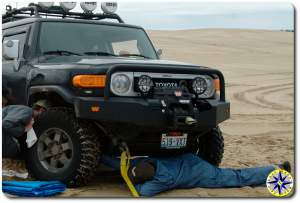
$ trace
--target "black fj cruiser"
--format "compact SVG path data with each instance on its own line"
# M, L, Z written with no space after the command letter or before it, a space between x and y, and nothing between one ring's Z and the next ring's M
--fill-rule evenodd
M91 179L97 168L102 153L119 156L119 143L127 143L132 155L170 156L188 152L195 153L215 165L219 165L223 156L224 146L223 138L218 124L230 117L230 104L225 99L225 88L223 74L218 70L191 64L160 60L157 52L143 28L136 26L125 24L118 15L105 13L100 14L68 12L54 6L46 10L36 5L18 9L7 8L7 12L3 16L3 57L2 61L3 87L7 89L6 99L12 104L22 104L31 106L37 103L47 103L45 112L40 115L33 128L39 139L32 148L26 149L24 153L28 168L32 175L39 180L60 180L71 186L77 186L85 184ZM104 21L104 19L115 19L116 23Z

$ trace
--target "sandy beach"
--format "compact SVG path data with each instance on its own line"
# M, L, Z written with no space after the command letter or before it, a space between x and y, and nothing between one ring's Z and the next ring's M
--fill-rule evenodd
M167 31L147 31L156 48L163 48L163 59L173 60L192 63L204 66L216 68L222 71L225 77L227 98L231 103L231 118L220 126L224 134L225 144L225 152L221 167L244 167L259 166L277 163L288 159L294 167L294 49L294 33L290 32L255 30L221 29L201 29L197 30ZM118 174L100 171L90 185L85 187L68 190L59 197L131 197L129 191ZM232 189L205 189L199 188L174 190L160 194L158 197L272 197L265 187L245 187Z

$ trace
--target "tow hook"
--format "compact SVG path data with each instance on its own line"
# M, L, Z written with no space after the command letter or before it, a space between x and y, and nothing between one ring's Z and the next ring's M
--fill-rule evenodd
M188 125L193 125L197 123L197 122L198 121L193 118L189 116L188 115L185 119L185 123Z

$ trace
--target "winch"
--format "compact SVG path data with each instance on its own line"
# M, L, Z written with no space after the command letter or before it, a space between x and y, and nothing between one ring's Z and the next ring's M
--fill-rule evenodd
M197 121L194 117L195 113L196 115L198 111L198 109L194 107L193 101L196 97L188 91L187 87L183 86L180 87L172 88L163 89L165 88L154 88L153 97L161 100L161 104L162 110L163 113L167 114L169 125L173 127L174 128L176 128L180 126L193 125L197 123Z

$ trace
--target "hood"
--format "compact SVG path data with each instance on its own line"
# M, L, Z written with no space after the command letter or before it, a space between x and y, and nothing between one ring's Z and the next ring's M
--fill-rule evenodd
M149 59L144 59L126 58L107 58L103 59L96 58L98 59L83 59L77 62L79 64L91 65L110 64L133 64L131 63L138 64L153 64L158 65L156 64L167 65L173 65L192 66L196 66L198 65L181 62L167 60Z
M68 56L68 57L63 56L61 57L56 57L52 59L46 61L42 63L34 64L35 67L40 68L49 68L51 67L57 69L63 68L62 69L87 67L91 68L96 66L105 65L110 66L108 65L123 64L132 64L163 65L174 66L195 67L199 67L199 65L192 64L188 63L173 61L166 60L150 59L142 59L123 57L96 57L98 58L90 57L75 57L77 56L72 57Z

